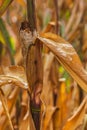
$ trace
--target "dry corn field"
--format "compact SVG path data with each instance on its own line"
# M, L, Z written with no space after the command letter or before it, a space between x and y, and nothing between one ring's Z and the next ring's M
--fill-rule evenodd
M87 130L87 66L87 0L0 0L0 130Z

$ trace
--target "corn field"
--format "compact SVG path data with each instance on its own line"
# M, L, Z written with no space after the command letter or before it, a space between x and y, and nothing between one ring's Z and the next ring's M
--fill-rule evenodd
M87 0L0 0L0 130L87 130L87 66Z

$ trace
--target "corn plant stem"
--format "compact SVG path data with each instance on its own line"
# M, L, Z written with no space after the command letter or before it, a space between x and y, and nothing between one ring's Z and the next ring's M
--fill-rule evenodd
M36 130L40 130L40 104L35 104L37 103L33 100L31 100L30 103L30 107L32 116L35 126Z
M55 33L58 34L59 32L59 27L58 22L59 18L58 7L58 0L54 0L55 12L55 24L56 22L55 27ZM54 105L56 105L57 96L58 95L54 93ZM56 73L55 72L54 72L57 77L58 78L60 76L56 75ZM56 61L54 65L56 68ZM54 56L53 58L56 60ZM57 71L57 70L56 69L56 71Z
M35 8L35 0L27 0L27 12L29 25L31 31L37 30L36 29L36 21Z
M59 29L58 22L58 0L54 0L55 11L56 15L56 20L55 31L57 35L58 33L58 29L59 31L58 27Z
M33 36L32 37L32 45L33 43L34 33L33 32L38 29L36 27L36 22L35 7L35 0L27 0L27 12L29 25L30 31L31 31ZM36 130L40 130L40 111L37 110L40 110L40 104L37 104L35 100L35 97L30 96L30 107L32 116ZM38 45L35 45L35 49L36 48L35 50L37 50L38 53ZM28 51L29 55L31 55L32 48L31 50L30 48L30 54ZM36 52L32 52L34 56L34 54ZM32 57L32 58L36 58L34 57L36 56ZM32 64L31 68L32 70L32 66L33 66ZM35 61L37 60L35 59L34 59ZM36 68L38 67L36 66L35 66ZM27 78L29 78L28 75ZM32 93L35 94L35 92ZM27 60L26 63L27 65ZM33 77L30 78L32 79ZM32 76L34 75L30 75ZM38 60L37 61L38 63Z
M22 91L20 89L19 96L17 99L16 104L16 123L18 127L19 120L21 109L22 96Z

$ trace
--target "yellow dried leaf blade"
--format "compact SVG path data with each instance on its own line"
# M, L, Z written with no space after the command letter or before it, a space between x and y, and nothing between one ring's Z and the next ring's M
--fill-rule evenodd
M79 57L75 50L72 46L72 45L67 42L62 38L61 37L56 35L57 34L47 33L45 34L44 34L40 36L38 36L38 39L48 47L54 54L57 58L58 60L68 72L76 81L81 87L83 90L87 92L87 73L84 69L81 62Z
M68 129L73 130L74 130L81 125L82 125L84 117L86 112L87 106L87 96L83 101L82 103L77 110L73 116L69 119L68 120L65 125L63 129L64 130L70 130Z

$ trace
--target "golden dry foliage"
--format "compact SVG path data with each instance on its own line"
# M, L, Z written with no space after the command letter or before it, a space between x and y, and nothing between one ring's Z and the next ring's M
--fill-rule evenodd
M51 80L50 82L50 77L51 69L54 57L52 54L52 53L48 54L47 54L44 59L45 60L44 69L44 76L43 83L43 87L41 95L42 106L41 107L41 130L45 130L50 129L48 130L53 130L53 117L52 119L53 115L58 108L53 105L54 104L53 101L54 103L53 98L53 88Z
M36 0L36 9L38 21L37 22L37 29L35 28L36 22L33 16L35 15L33 11L34 9L34 5L33 0L26 1L24 0L18 0L14 1L10 7L9 6L13 0L0 0L0 16L4 14L2 18L0 18L0 52L0 70L0 130L48 130L87 130L87 97L85 96L87 92L87 70L83 67L83 63L80 59L79 56L73 46L74 42L77 49L81 48L84 54L85 55L87 54L87 18L85 8L87 0L59 0L58 7L56 8L54 2L57 2L54 0ZM20 23L26 16L28 13L28 21L23 22L19 32ZM82 56L84 57L84 66L87 67L87 56ZM14 60L16 64L20 64L20 66L16 65L12 65L8 67L12 60ZM71 75L64 77L63 77L66 71ZM38 35L37 31L42 29L44 29ZM60 20L56 16L59 12ZM58 12L55 13L55 8L57 9L58 8ZM14 53L13 48L15 48L15 56ZM27 8L27 12L26 14L25 8ZM4 22L6 23L6 27L4 26ZM11 46L15 43L15 47ZM57 35L59 32L61 36ZM7 10L6 14L3 13ZM32 25L35 27L32 29ZM22 55L21 53L21 49L22 47ZM67 78L68 77L68 85L67 82ZM28 5L30 2L31 6ZM31 11L31 14L28 12ZM10 59L12 55L12 59ZM81 104L82 98L83 100Z
M64 130L69 130L67 129L76 130L78 127L80 129L81 124L83 127L83 120L86 113L87 105L87 97L85 97L85 98L80 106L77 111L75 111L74 115L69 119L67 121L63 129ZM82 127L81 128L82 130Z
M71 44L70 44L60 37L54 34L48 33L41 35L43 37L38 37L38 39L42 41L48 48L49 46L49 48L56 56L58 60L70 74L77 82L86 92L87 90L87 73L84 69L80 60L76 52L72 46Z

